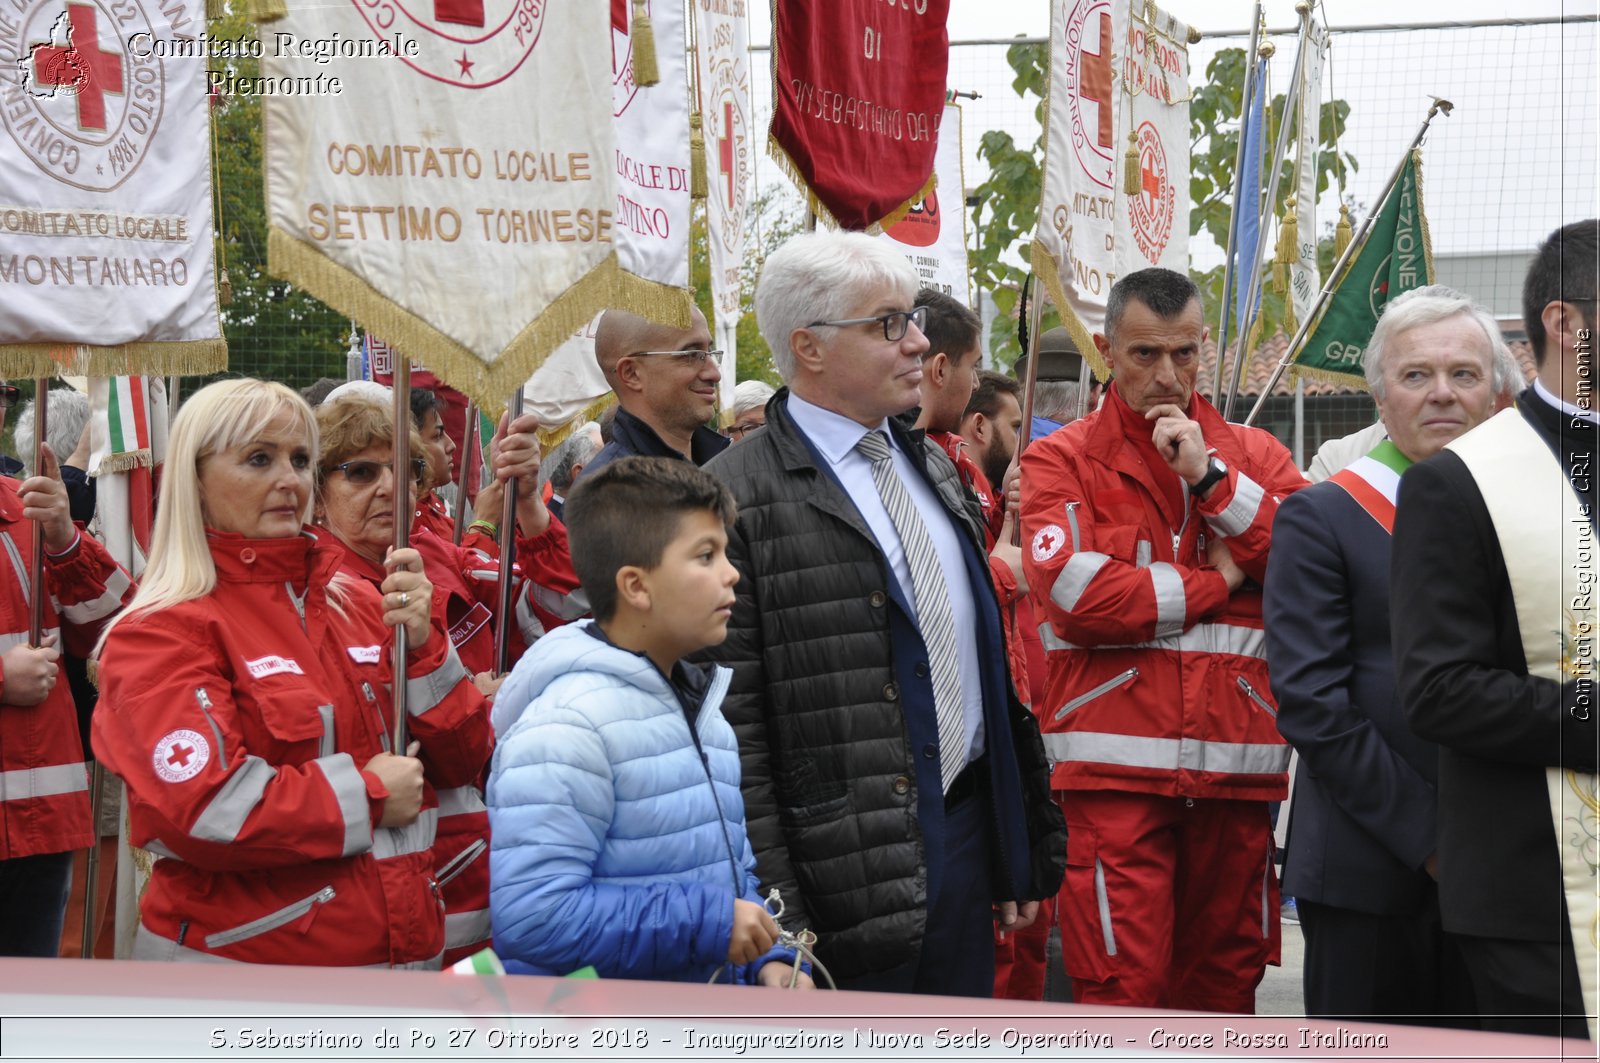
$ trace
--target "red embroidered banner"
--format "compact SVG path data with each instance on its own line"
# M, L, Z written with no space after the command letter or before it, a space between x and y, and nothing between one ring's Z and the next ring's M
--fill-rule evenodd
M930 189L945 95L949 45L946 24L950 0L787 0L775 6L773 43L775 108L770 130L771 152L810 197L812 209L846 229L859 230L900 217ZM961 190L953 190L953 202L960 202Z

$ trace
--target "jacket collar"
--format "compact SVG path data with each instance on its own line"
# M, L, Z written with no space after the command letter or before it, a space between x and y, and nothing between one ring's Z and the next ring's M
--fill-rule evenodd
M640 418L619 406L613 422L613 438L628 454L690 460L698 466L702 466L730 445L730 440L702 426L695 429L691 437L691 453L687 456L665 443L651 426Z
M319 542L325 544L336 552L339 562L339 567L346 572L379 586L387 575L381 564L372 561L359 554L326 528L316 528L314 534Z
M323 541L311 531L303 530L299 535L266 539L253 539L207 529L207 540L219 582L249 583L253 582L307 584L315 589L325 587L339 570L343 552L342 544Z
M776 449L787 470L792 472L816 467L816 457L786 408L790 390L784 386L769 401L766 407L767 423L771 430L765 436ZM909 427L898 418L891 417L886 420L886 427L900 447L926 477L926 456L922 445L925 435L923 430Z

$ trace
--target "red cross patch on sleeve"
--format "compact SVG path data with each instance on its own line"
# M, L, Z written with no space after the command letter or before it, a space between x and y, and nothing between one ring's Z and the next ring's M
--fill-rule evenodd
M168 733L159 740L155 748L152 759L154 770L165 782L176 783L188 780L199 774L208 762L210 757L209 745L204 737L193 730L179 729Z

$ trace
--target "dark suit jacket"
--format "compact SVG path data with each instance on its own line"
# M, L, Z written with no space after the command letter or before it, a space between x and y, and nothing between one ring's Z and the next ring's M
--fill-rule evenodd
M1411 733L1397 695L1390 638L1390 535L1337 484L1322 482L1282 500L1273 528L1273 553L1265 584L1264 613L1271 684L1279 710L1278 729L1299 753L1283 882L1284 893L1335 907L1388 916L1412 915L1426 899L1430 880L1422 865L1435 848L1437 749Z
M1439 743L1439 892L1444 929L1468 935L1554 942L1569 936L1557 846L1546 788L1545 767L1559 765L1593 772L1596 768L1595 721L1575 719L1576 684L1529 676L1502 548L1479 489L1462 459L1448 450L1410 468L1402 478L1391 565L1392 639L1401 698L1415 733ZM1547 440L1551 430L1544 415L1555 411L1527 392L1518 407Z

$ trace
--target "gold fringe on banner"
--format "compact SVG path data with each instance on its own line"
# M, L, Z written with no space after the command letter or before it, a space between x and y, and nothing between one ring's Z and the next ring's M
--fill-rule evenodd
M146 448L138 451L109 454L101 460L95 473L96 476L111 473L124 473L139 468L153 468L153 457L150 449Z
M690 190L692 198L704 200L708 194L707 165L703 127L703 118L699 111L693 111L690 116Z
M1306 366L1296 362L1289 366L1287 373L1289 379L1303 378L1343 386L1354 386L1364 390L1370 390L1363 372L1352 375L1314 367Z
M608 393L593 401L579 412L561 424L550 428L542 426L536 432L543 453L547 453L569 437L580 426L591 421L598 421L601 415L617 401L614 393Z
M768 136L768 154L783 174L792 182L805 198L808 210L831 228L837 229L841 227L838 221L814 193L799 169L776 139ZM931 173L922 187L909 199L892 210L882 218L869 225L864 231L870 235L879 235L883 229L894 224L903 218L937 186L937 173Z
M1040 298L1039 283L1043 284L1051 302L1056 307L1062 323L1099 380L1104 381L1110 377L1110 369L1103 360L1093 340L1092 330L1078 317L1067 298L1056 261L1036 239L1032 244L1029 255L1037 282L1034 287L1034 298Z
M62 375L87 376L152 375L203 375L223 371L227 369L227 346L224 338L163 342L137 342L111 347L79 346L72 355L62 359L63 346L59 344L0 344L0 376L15 379Z
M632 0L631 38L634 80L636 85L643 87L654 86L660 82L660 76L652 21L648 15L644 0Z
M508 394L525 383L554 350L606 308L622 308L675 328L689 327L693 294L687 289L672 288L624 272L613 251L553 301L509 343L492 364L487 364L470 350L372 287L368 282L330 259L311 245L273 225L268 234L269 273L295 285L376 334L402 354L428 366L431 372L487 409L500 408Z
M258 23L265 23L279 20L287 16L288 12L285 0L247 0L247 17L252 21Z

